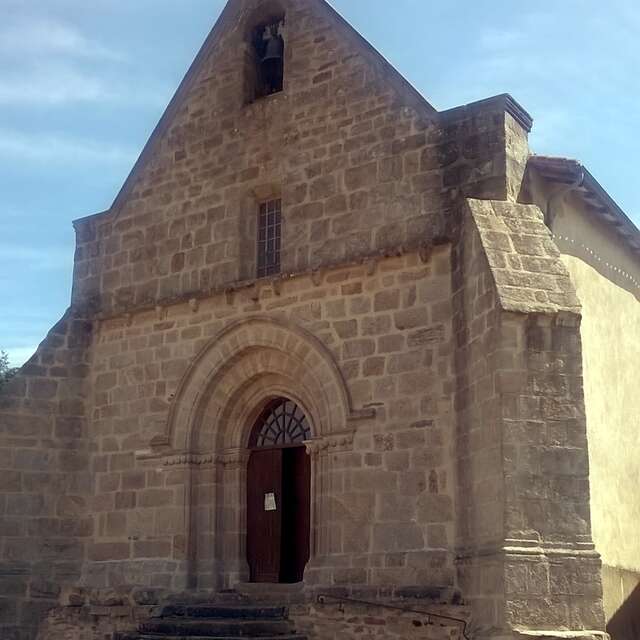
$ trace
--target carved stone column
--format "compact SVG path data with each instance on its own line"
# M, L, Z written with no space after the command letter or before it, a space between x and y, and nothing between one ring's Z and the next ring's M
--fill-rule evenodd
M331 463L332 456L345 452L351 452L353 445L354 431L350 430L313 439L304 443L311 458L311 550L310 559L305 570L304 581L309 586L330 583L330 575L326 565L333 551L332 546L331 525L333 518L331 503L331 494L338 489L334 475L335 469Z
M226 449L217 456L220 479L218 484L219 492L218 507L216 515L216 558L221 569L220 578L222 588L230 588L239 582L246 582L249 578L249 569L246 557L246 502L247 468L250 451L243 448Z

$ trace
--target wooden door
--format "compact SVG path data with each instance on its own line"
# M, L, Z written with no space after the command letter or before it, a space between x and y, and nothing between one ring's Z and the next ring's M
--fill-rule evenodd
M280 581L286 583L302 582L305 567L309 559L310 552L310 459L304 447L296 447L283 450L283 512L281 566Z
M281 565L282 517L282 491L283 449L266 449L252 452L249 459L247 482L247 558L250 569L250 578L252 582L279 582Z

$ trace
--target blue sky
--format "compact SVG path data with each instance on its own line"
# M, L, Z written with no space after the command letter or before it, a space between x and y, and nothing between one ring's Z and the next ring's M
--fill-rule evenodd
M161 114L224 4L219 0L0 0L0 344L17 366L29 357L50 326L62 315L69 302L74 242L71 220L108 208ZM579 158L636 223L640 224L640 186L634 171L640 134L640 6L636 0L540 0L534 4L498 0L333 0L332 4L404 74L438 110L506 92L511 93L535 118L530 144L534 152Z

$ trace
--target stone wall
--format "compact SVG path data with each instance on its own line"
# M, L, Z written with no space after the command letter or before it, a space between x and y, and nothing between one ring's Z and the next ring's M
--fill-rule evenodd
M225 562L244 562L243 527L222 527L220 509L242 518L244 489L233 468L241 474L250 423L241 418L225 417L227 408L258 404L274 380L305 407L319 443L314 450L317 511L315 559L306 576L311 584L424 584L449 587L453 582L453 485L451 451L452 377L449 249L443 246L422 258L416 253L327 272L323 275L276 279L199 302L102 321L97 331L91 380L93 416L90 432L97 451L92 462L96 490L92 505L96 531L89 549L86 583L100 587L126 582L183 589L188 583L190 545L198 544L199 580L218 581L200 586L219 586ZM315 379L308 378L318 356L307 345L303 362L286 360L296 354L299 331L313 335L345 386L353 414L345 421L324 416L320 398L331 386L330 374L320 370ZM185 403L197 417L201 398L208 398L200 433L174 405L184 394L184 380L200 379L192 364L209 360L209 349L220 349L226 356L220 379L213 364L202 375L204 387ZM227 342L218 337L240 320L244 322ZM203 513L198 535L188 508ZM245 324L251 317L272 319L268 323ZM173 415L178 417L172 433L166 434ZM342 401L338 395L327 404L338 406ZM335 444L328 429L338 429ZM299 371L292 379L288 366Z
M453 294L456 375L455 406L457 417L456 448L457 520L456 525L456 543L458 550L460 584L475 609L478 624L486 627L497 626L497 611L501 598L500 564L484 566L474 582L464 564L471 563L473 545L484 545L503 536L503 516L504 491L499 430L495 424L500 409L493 383L496 344L497 340L494 330L499 312L495 287L480 235L472 217L468 215L461 223L460 235L454 251Z
M414 597L376 601L344 601L325 596L303 603L288 604L289 619L294 623L297 634L303 634L311 640L334 640L365 638L428 640L460 640L471 637L473 631L468 609L462 605L440 602L432 598ZM133 632L138 624L159 615L167 599L162 590L142 589L97 590L92 589L72 589L63 594L64 605L51 610L41 626L37 640L110 640L114 632Z
M458 535L460 588L474 607L476 625L483 630L525 628L540 631L562 628L585 630L602 628L602 597L599 559L593 548L590 535L588 460L580 358L579 307L571 282L537 208L514 204L467 201L468 211L455 257L454 323L456 334L458 381L456 407L458 414Z
M68 312L52 329L35 354L0 394L0 636L5 640L24 640L32 638L43 613L56 603L62 584L79 581L87 542L94 532L87 501L93 480L89 472L89 449L85 408L91 336L91 323Z
M114 633L134 632L139 623L160 614L163 594L161 590L149 590L130 588L116 590L112 589L94 589L70 588L61 592L60 605L50 610L40 625L36 640L113 640Z
M290 617L296 624L296 630L315 640L334 640L368 638L376 638L394 640L462 640L466 637L472 637L468 610L463 606L440 604L434 604L433 601L416 598L375 602L340 602L329 600L302 605L290 606Z

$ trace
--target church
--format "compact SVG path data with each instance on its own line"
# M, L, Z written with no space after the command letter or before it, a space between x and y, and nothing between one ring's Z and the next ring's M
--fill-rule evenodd
M32 357L0 395L0 636L5 640L127 639L251 637L509 640L637 638L640 634L640 395L636 390L640 357L640 232L585 167L575 160L533 155L527 144L533 118L507 93L444 111L438 111L323 0L229 0L109 210L74 221L77 239L71 304Z

